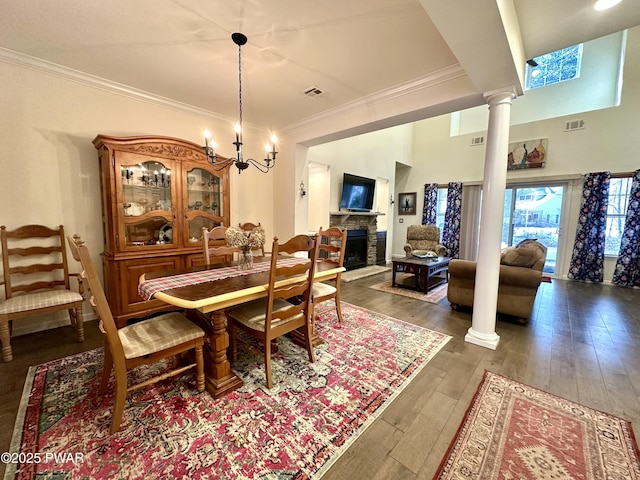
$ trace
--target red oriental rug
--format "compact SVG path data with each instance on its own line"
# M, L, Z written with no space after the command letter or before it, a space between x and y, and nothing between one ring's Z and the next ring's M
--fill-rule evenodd
M618 417L589 408L490 372L486 373L460 427L434 479L498 479L539 480L640 479L640 459L638 449L630 423Z
M108 434L113 402L113 382L105 398L96 395L102 364L102 348L31 368L25 387L9 459L23 462L7 464L7 479L59 478L196 479L296 479L319 478L409 383L451 337L367 310L343 303L344 324L339 325L334 309L318 314L315 331L326 341L316 351L317 362L309 364L306 351L284 338L279 339L279 350L273 357L274 389L266 389L263 358L247 349L239 349L239 360L231 366L245 382L242 388L219 400L213 400L207 393L197 394L194 374L160 382L128 394L121 430L112 436ZM139 368L135 371L139 379L168 366Z

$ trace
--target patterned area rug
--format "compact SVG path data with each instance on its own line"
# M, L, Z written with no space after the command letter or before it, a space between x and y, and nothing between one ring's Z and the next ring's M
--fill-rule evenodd
M446 298L448 285L446 283L436 287L426 293L421 292L402 287L391 287L392 281L389 280L385 282L370 286L370 288L377 290L404 296L432 303L438 303L445 298Z
M6 478L31 479L36 478L225 479L296 479L319 478L392 401L451 337L367 310L343 303L344 324L340 325L333 310L317 315L316 331L326 342L316 349L317 362L310 364L305 351L285 338L279 339L279 352L273 355L274 389L266 389L263 358L241 348L239 361L232 366L245 383L243 388L215 401L206 393L196 394L194 373L158 383L128 394L122 429L111 437L108 433L113 402L113 380L105 399L97 395L102 361L102 348L31 368L16 426L12 448L18 458L33 460L19 465L9 464ZM158 372L159 368L140 367L136 373L139 378Z
M453 442L434 479L518 479L523 480L582 479L640 479L640 462L638 449L630 423L622 419L572 402L490 372L486 373Z

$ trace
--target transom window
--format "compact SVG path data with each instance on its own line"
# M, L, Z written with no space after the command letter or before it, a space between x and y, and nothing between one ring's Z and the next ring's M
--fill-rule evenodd
M526 81L525 88L528 90L546 86L565 81L579 78L582 53L582 44L581 44L555 51L532 59L527 63L526 70Z
M607 214L605 245L605 255L618 256L620 247L621 239L624 229L628 204L632 181L632 177L625 177L621 178L610 178L609 188Z

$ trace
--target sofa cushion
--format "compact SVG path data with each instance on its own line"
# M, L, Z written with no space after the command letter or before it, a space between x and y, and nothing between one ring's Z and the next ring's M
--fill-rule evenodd
M538 260L541 256L541 250L533 245L525 245L518 247L508 247L503 249L501 253L501 264L505 265L531 268Z

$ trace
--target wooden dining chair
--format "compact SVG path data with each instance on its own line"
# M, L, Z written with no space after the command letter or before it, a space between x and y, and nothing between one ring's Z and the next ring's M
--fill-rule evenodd
M304 339L310 362L316 362L311 339L311 330L310 315L311 301L310 297L315 267L315 241L306 235L299 235L280 245L276 237L273 243L267 297L250 302L227 312L229 334L232 360L236 360L238 336L236 330L238 328L261 341L263 348L267 388L272 388L271 355L271 341L298 328L304 335ZM294 255L299 252L304 252L307 258L301 259L301 263L288 266L278 265L277 260L283 258L282 254ZM288 300L293 298L298 300L294 303Z
M179 312L170 312L117 329L112 314L88 249L80 237L76 235L68 238L73 256L81 262L83 270L82 275L86 280L91 294L90 303L100 321L99 327L105 336L104 363L99 393L103 394L108 386L112 369L115 374L115 402L110 429L111 434L119 430L123 415L127 393L184 372L195 367L197 390L202 393L205 383L203 353L204 331ZM153 363L194 349L195 361L132 386L128 386L127 372L138 366Z
M331 264L332 267L343 267L344 261L347 235L347 231L334 226L324 231L321 226L316 239L316 257L319 261ZM314 283L312 291L312 321L314 321L315 309L319 304L333 298L339 322L343 323L340 300L341 273L338 273L334 279L327 280L333 284L322 282L318 282Z
M249 222L245 222L247 223L239 223L238 227L242 230L246 231L250 231L255 229L256 228L261 227L261 223L256 224Z
M233 253L238 251L237 247L231 247L226 245L226 233L228 227L222 226L217 226L208 231L206 227L202 227L203 234L202 237L205 265L228 262L233 260ZM209 243L212 241L223 241L225 243L212 245Z
M243 231L248 233L258 228L262 229L260 221L257 225L248 221L244 223L239 223L238 228ZM266 252L264 246L256 247L252 248L252 252L254 255L263 256L270 252Z
M8 363L14 359L10 342L12 321L20 318L60 311L68 310L71 324L76 330L77 342L84 342L84 336L82 312L83 296L83 283L78 277L78 292L71 289L70 277L78 276L74 273L69 273L63 225L53 229L42 225L26 225L10 231L4 226L0 226L0 233L2 253L3 279L6 299L0 305L0 336L3 360Z

